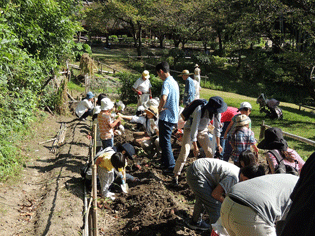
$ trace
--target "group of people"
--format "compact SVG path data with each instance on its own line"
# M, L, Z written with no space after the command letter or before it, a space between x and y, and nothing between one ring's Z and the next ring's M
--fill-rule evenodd
M173 176L173 185L178 185L179 178L192 148L195 157L199 157L200 147L204 152L206 157L197 159L187 169L186 173L187 183L195 194L196 201L192 218L188 225L191 229L209 230L214 223L220 218L221 223L230 235L276 235L275 223L280 220L288 209L291 201L290 196L299 178L291 174L271 175L279 172L280 162L301 172L304 162L297 152L289 147L283 136L281 129L275 127L265 130L265 139L257 145L251 126L250 114L252 109L251 103L242 102L239 108L229 107L220 96L215 96L207 100L199 98L196 92L199 88L189 76L189 70L184 70L180 75L185 81L185 90L183 100L184 110L180 106L180 95L178 83L170 74L170 68L168 62L160 62L155 69L157 74L163 82L160 97L152 98L151 84L149 80L150 76L148 71L144 71L132 88L138 96L138 107L142 106L144 113L131 116L123 115L121 107L117 106L104 94L98 97L99 111L97 118L103 149L96 162L100 168L102 194L105 198L114 196L108 189L113 180L114 169L121 174L123 184L126 180L126 174L124 170L127 163L127 158L131 159L134 152L130 146L118 150L114 150L113 137L123 119L131 122L143 124L144 132L135 134L135 141L141 144L149 146L153 145L160 154L163 173ZM171 138L174 127L178 126L180 119L184 123L180 154L175 160L172 149ZM94 96L90 91L80 106L79 103L76 114L79 118L83 119L94 113L91 104ZM265 167L258 163L258 155L259 149L267 150L266 159L269 169L269 175L265 175ZM209 133L210 127L216 144L216 148L221 158L214 158L214 149L210 142ZM203 212L208 212L209 219L207 224L203 219ZM200 70L196 64L197 74L194 78L200 78ZM124 151L130 155L120 154Z

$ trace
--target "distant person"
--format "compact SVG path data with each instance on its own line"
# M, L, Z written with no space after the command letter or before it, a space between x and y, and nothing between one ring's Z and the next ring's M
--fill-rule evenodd
M208 134L208 124L213 118L214 122L214 133L216 133L217 140L216 140L221 153L222 149L220 142L220 114L226 110L227 106L223 99L219 96L215 96L210 98L208 102L205 100L199 100L204 102L197 106L192 110L190 116L186 113L190 107L194 106L195 103L200 102L196 100L188 107L182 112L183 119L187 120L184 126L184 134L182 140L180 153L176 161L174 172L174 184L177 185L178 183L178 177L181 173L191 149L191 145L193 145L194 156L198 158L199 150L197 140L203 149L205 153L206 157L213 157L214 152L211 148L211 143ZM187 119L188 115L190 117Z
M201 158L193 162L193 163L187 170L187 182L195 195L196 201L192 218L188 225L191 229L207 230L211 229L211 224L213 224L219 219L221 204L224 200L226 194L230 191L231 187L239 181L239 175L242 180L253 178L265 174L263 167L249 166L241 169L231 163L226 162L222 160L210 158ZM202 214L205 210L208 213L210 222L209 224L202 220Z
M258 156L258 149L256 145L256 140L254 136L254 132L249 129L250 120L248 116L243 114L236 117L235 129L233 134L231 135L231 139L230 143L233 149L231 157L235 165L240 166L239 160L239 156L242 151L246 150L250 150L251 146L254 150L256 155Z
M164 172L165 174L172 173L175 165L175 161L172 150L171 141L172 130L174 126L178 123L179 109L179 88L178 84L170 74L170 68L168 62L160 62L156 67L156 71L158 75L163 81L161 93L161 97L160 102L158 107L159 115L159 135L160 145L162 152L162 164L165 167Z
M88 92L83 100L79 102L78 107L77 105L76 110L75 112L77 117L81 120L86 120L87 117L93 115L93 110L94 106L93 101L94 95L92 92Z
M191 75L188 70L183 70L181 74L178 76L182 77L185 82L185 88L183 100L183 105L186 106L188 105L194 100L195 96L195 87L193 79L189 76Z
M199 99L200 98L201 82L201 76L200 78L201 71L198 64L195 64L194 69L195 67L194 71L194 75L195 91L195 99Z
M254 236L264 236L268 235L272 236L276 236L276 229L275 225L283 216L290 204L290 196L298 180L298 177L290 174L279 174L277 175L266 175L258 177L235 184L228 193L221 207L221 216L222 224L228 232L230 236L243 236L247 235ZM298 232L300 231L294 231L295 235L303 235ZM299 228L303 227L300 223ZM292 224L296 225L296 221Z
M150 78L149 71L145 70L144 70L141 77L137 79L132 88L132 90L136 92L138 100L137 106L139 107L140 106L144 103L148 101L152 96L151 88L152 86L149 79Z
M112 121L111 114L111 112L114 106L114 103L108 98L103 98L101 101L101 112L99 113L97 118L99 125L100 136L104 150L107 147L113 147L114 145L114 129L121 120L121 119L120 115L116 120Z
M284 222L284 226L282 231L281 236L293 236L298 235L309 236L313 236L315 231L315 200L314 202L315 196L315 151L307 160L301 171L299 180L295 186L290 198L292 200L292 204Z
M276 173L276 169L278 165L278 163L275 155L279 155L279 156L285 165L287 165L291 166L297 170L299 172L300 172L305 162L304 161L296 151L288 147L288 145L286 141L283 136L282 130L279 128L274 127L266 130L265 131L265 138L258 144L258 148L262 149L269 150L269 151L265 153L267 162L269 166L270 170L272 174ZM274 152L276 153L271 153Z

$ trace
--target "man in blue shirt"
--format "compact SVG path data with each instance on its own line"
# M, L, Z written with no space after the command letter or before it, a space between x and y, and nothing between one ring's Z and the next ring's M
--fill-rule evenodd
M183 99L183 103L185 107L191 103L194 99L195 95L195 87L193 79L189 76L190 74L188 70L183 70L181 74L178 76L181 76L185 82L185 90Z
M162 86L160 103L158 108L159 112L159 135L160 145L162 152L162 164L166 168L163 173L172 173L175 165L175 161L172 150L171 143L171 136L173 127L177 124L178 120L179 112L179 88L178 84L170 74L170 68L168 62L160 62L156 67L156 71L159 77L164 81Z

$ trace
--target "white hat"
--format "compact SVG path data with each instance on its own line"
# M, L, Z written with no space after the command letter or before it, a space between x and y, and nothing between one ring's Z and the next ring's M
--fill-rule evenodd
M114 107L114 103L108 98L103 98L101 101L101 110L109 110L113 108Z
M142 74L142 78L143 77L147 79L151 78L150 77L149 72L148 70L144 70Z
M240 104L240 108L237 110L239 111L245 108L252 109L252 107L250 103L248 102L243 102Z
M241 127L247 125L251 122L250 118L246 115L244 114L242 114L236 117L236 125L234 126L238 127Z

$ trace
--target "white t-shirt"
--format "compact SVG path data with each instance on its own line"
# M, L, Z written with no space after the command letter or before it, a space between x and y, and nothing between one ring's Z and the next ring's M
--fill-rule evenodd
M81 117L88 109L93 109L93 107L94 107L92 102L87 99L83 99L85 100L80 101L76 109L76 114L79 116L77 117Z
M149 90L152 86L149 79L143 80L142 78L138 78L136 82L134 83L133 88L142 92L143 93L149 93Z

